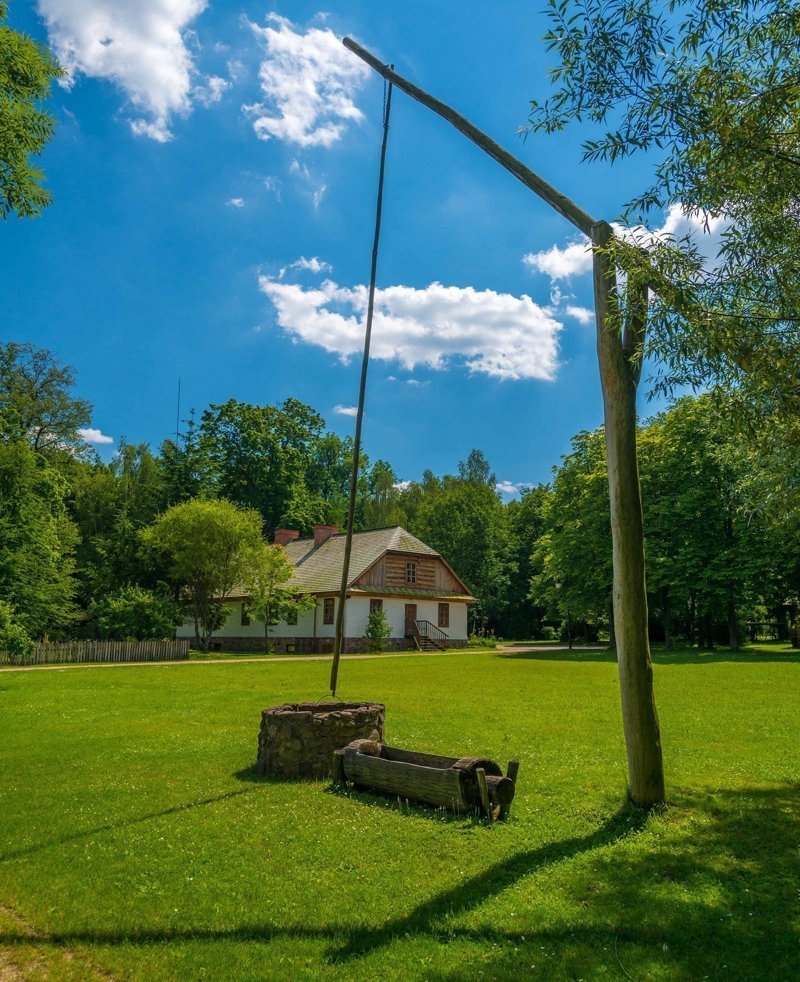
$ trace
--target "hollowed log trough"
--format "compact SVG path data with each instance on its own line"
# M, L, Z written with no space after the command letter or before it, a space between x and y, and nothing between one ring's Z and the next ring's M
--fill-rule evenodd
M490 819L507 817L514 797L518 762L510 761L507 776L495 761L473 757L456 758L410 751L390 746L373 739L358 739L334 753L333 773L336 784L350 782L357 788L373 791L462 813L477 812Z

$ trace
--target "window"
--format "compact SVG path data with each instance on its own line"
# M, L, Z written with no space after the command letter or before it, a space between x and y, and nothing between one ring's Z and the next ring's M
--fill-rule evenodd
M287 614L286 621L286 625L297 625L298 621L298 614L296 609L291 611Z
M334 623L334 608L335 602L334 598L324 598L323 617L323 624L330 625Z
M445 628L449 627L449 603L438 603L438 628Z
M369 611L371 615L374 611L379 611L383 609L383 603L382 599L370 599L370 606Z
M248 609L246 604L242 602L241 609L241 626L246 626L250 625L250 618Z
M417 580L416 562L406 562L406 584L416 584Z

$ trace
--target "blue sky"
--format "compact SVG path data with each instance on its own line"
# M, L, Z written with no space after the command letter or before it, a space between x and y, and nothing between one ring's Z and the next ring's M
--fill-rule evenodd
M10 24L50 43L70 70L70 86L57 88L52 104L60 125L43 161L55 201L39 220L8 221L0 236L4 291L2 336L43 345L77 368L80 393L95 405L93 427L108 437L157 444L175 429L177 385L181 379L183 413L234 398L264 404L293 396L314 406L340 435L352 433L354 419L341 412L356 402L364 289L369 271L383 88L336 40L348 33L402 73L456 108L597 217L612 219L650 176L646 160L613 169L580 164L580 132L520 140L529 100L546 96L548 56L540 39L548 24L535 3L505 2L430 3L419 0L340 0L333 8L307 2L257 3L226 0L37 0L11 0ZM587 263L567 223L437 117L397 91L392 112L378 297L364 436L366 453L392 461L401 479L417 479L425 468L450 473L474 446L485 450L500 481L515 485L546 480L574 433L602 422ZM97 445L106 457L114 444Z

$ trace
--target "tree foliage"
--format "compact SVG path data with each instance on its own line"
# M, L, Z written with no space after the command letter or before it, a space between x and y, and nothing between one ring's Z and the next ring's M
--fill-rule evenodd
M74 615L73 551L76 535L74 526L67 513L66 501L68 486L63 477L46 463L24 442L0 443L0 598L12 606L17 620L31 637L38 638L49 632L59 632L69 625Z
M203 650L207 650L210 637L223 624L226 613L225 600L248 572L252 554L261 544L261 517L253 510L243 509L225 500L205 500L195 499L170 508L142 533L143 540L165 558L169 575L194 619L196 641Z
M78 431L89 424L91 417L91 406L86 400L74 397L72 390L75 380L74 369L61 363L48 351L31 344L10 343L0 344L0 440L27 440L37 452L79 452L86 447Z
M548 100L532 103L530 130L554 132L576 122L590 131L583 144L583 160L613 163L637 153L649 154L655 165L654 181L630 200L625 219L640 222L669 205L678 205L689 214L722 218L725 230L719 255L706 262L695 241L687 239L653 250L648 261L672 286L653 295L649 349L662 363L662 383L725 381L747 386L755 397L797 408L800 398L800 234L796 207L800 194L800 10L793 0L692 0L663 5L654 0L548 0L552 26L545 39L558 61L550 76L556 90Z
M300 613L315 606L315 598L297 592L290 586L295 569L283 546L261 542L250 552L243 578L244 588L249 597L248 609L251 615L263 622L265 633L265 650L270 651L269 628L283 621L287 622L298 617Z
M136 586L128 586L113 594L105 595L90 607L95 636L101 639L120 640L160 640L174 637L176 626L182 622L182 614L179 605L163 591L159 593Z
M51 193L43 187L44 174L32 161L40 155L52 136L55 128L55 118L41 105L49 94L52 82L65 74L47 47L15 31L6 24L8 4L0 1L0 214L5 218L14 212L21 217L37 216L51 200Z

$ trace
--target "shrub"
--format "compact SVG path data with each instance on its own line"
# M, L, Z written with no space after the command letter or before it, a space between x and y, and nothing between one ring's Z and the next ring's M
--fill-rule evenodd
M12 663L24 661L31 650L32 642L24 628L17 622L14 610L6 601L0 601L0 661L8 661Z
M182 620L179 607L170 597L138 587L128 587L93 604L90 612L93 618L97 637L106 640L156 640L174 637L176 627Z
M554 641L558 640L558 634L555 628L550 625L543 625L541 629L541 640L550 641Z
M368 650L377 651L384 649L391 635L391 631L384 612L382 608L376 608L370 612L364 637Z
M476 648L495 649L501 639L497 637L491 632L474 632L468 640L467 647L472 648Z

